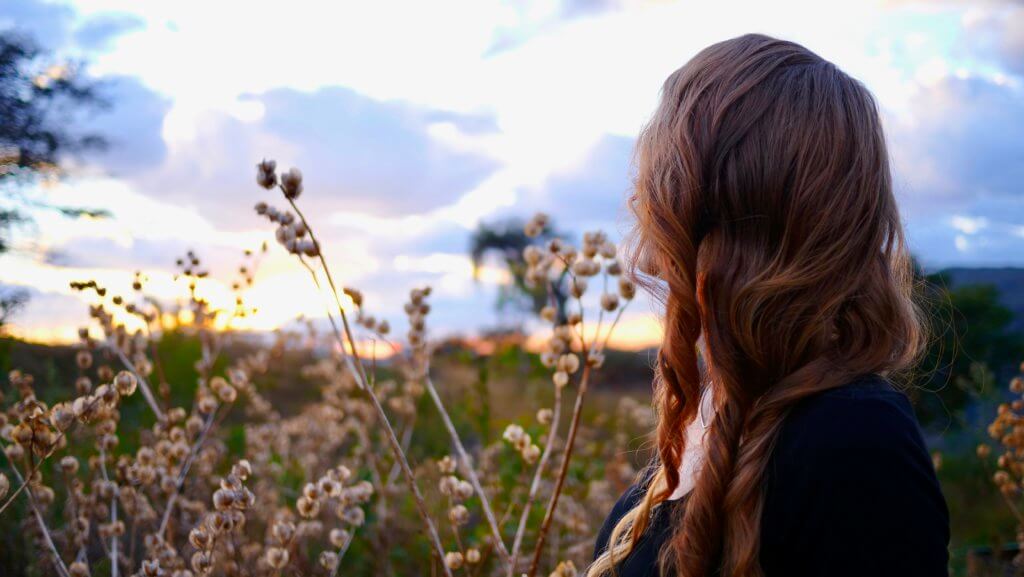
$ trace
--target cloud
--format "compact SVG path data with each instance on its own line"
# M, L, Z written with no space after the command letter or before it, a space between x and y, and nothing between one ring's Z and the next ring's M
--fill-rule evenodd
M5 0L0 6L0 30L16 30L23 33L30 33L39 44L50 49L63 48L70 38L70 27L75 15L74 10L65 5L48 2L41 2L34 0Z
M113 47L113 41L120 35L144 28L144 20L134 15L119 13L101 13L87 20L75 29L74 36L76 44L84 50L93 51L107 51Z
M630 218L625 206L632 186L631 176L634 138L607 134L601 136L586 154L574 165L555 172L538 185L522 189L520 202L514 207L501 211L495 218L521 217L527 218L536 211L546 212L553 217L555 225L564 232L579 236L584 230L601 229L615 236L622 230Z
M571 18L594 14L609 11L623 7L625 3L621 0L563 0L561 7L561 14L566 18Z
M163 122L172 105L171 100L145 87L137 78L125 76L103 77L100 83L99 92L111 106L82 120L81 131L93 132L104 137L110 145L108 149L87 154L85 159L114 175L128 175L159 166L167 157L167 147L162 135Z
M398 215L421 212L453 201L477 184L497 166L493 161L482 156L454 150L435 140L428 132L430 125L441 122L454 124L458 130L477 132L494 126L490 119L431 111L399 103L375 101L344 88L323 88L311 94L282 89L273 91L260 98L267 110L262 126L267 132L298 147L300 151L294 161L326 184L319 194L337 199L340 207L376 214Z
M1024 191L1019 187L1024 178L1024 134L1017 128L1024 125L1024 102L1017 89L980 78L948 77L932 85L923 87L912 101L911 116L904 119L890 119L890 137L898 184L914 211L922 214L936 210L961 209L1005 199L1020 203L1020 208L1012 213L993 215L1002 218L1024 219Z
M966 54L976 54L982 57L996 59L1009 73L1024 74L1024 5L1014 2L996 0L973 8L966 13L963 20L965 36L961 48Z
M506 7L509 23L495 28L491 45L485 53L490 56L514 49L538 35L552 32L567 22L624 8L628 2L624 0L563 0L554 2L544 1L529 0L521 2L517 2Z
M13 30L30 35L37 43L48 51L69 52L88 56L108 51L113 47L116 38L126 33L143 28L143 20L127 13L104 12L85 17L69 4L36 0L4 0L0 5L0 31Z
M67 268L102 268L136 270L172 270L175 259L185 255L188 250L196 249L206 268L228 274L240 261L240 251L225 246L209 245L197 247L186 238L170 239L155 239L137 238L128 243L123 243L111 238L88 237L77 239L71 243L47 251L43 260L47 264Z
M936 8L920 2L891 7L789 0L773 4L647 3L592 0L457 3L403 6L401 20L387 3L327 6L314 0L297 0L284 12L255 11L251 22L224 41L224 24L238 15L229 4L180 2L161 7L124 3L138 18L105 12L89 15L42 1L0 0L0 28L16 20L92 57L94 70L116 75L114 108L102 125L115 146L108 154L89 158L135 197L74 185L75 204L108 204L116 216L98 229L79 230L80 223L42 226L54 239L52 262L68 268L165 268L187 243L231 267L230 255L269 227L250 211L256 200L282 201L253 183L254 163L265 156L304 170L308 188L300 203L318 227L330 259L375 302L397 312L409 286L429 282L437 286L438 326L468 328L488 323L493 287L470 283L462 260L474 222L545 210L573 234L599 227L614 233L625 222L633 137L655 104L662 79L706 44L754 30L800 41L867 83L886 110L899 193L915 251L928 263L985 264L1000 261L1020 264L1024 209L1019 187L1024 143L1011 129L1022 121L1020 7L1002 0L953 1ZM287 42L265 42L270 29L288 31ZM293 288L289 277L276 286L286 293ZM278 297L268 289L265 303Z
M634 139L615 135L604 135L595 145L581 164L570 171L552 175L542 187L551 213L563 214L575 221L592 222L607 222L617 220L625 215L624 208L632 185L631 180Z
M443 124L470 135L493 129L493 122L485 117L460 115L393 102L380 102L342 87L327 87L310 93L285 88L243 97L239 103L247 107L242 119L222 111L206 111L195 119L181 120L172 114L168 121L173 140L171 154L164 166L131 179L141 192L168 201L191 203L226 227L252 221L248 214L256 200L281 201L278 195L259 190L254 182L255 164L262 158L277 158L282 169L292 166L302 168L308 192L304 201L316 211L341 211L393 217L420 213L455 201L494 171L498 163L489 157L459 150L433 138L430 128ZM247 215L244 221L236 217L239 213Z
M115 172L129 172L154 166L163 160L166 151L161 134L163 120L171 105L171 101L148 88L136 77L115 75L95 76L86 68L82 73L87 79L99 81L99 95L110 102L112 107L75 116L75 131L85 134L97 133L109 141L113 148L103 154L89 154L86 158L103 168ZM4 0L0 5L0 33L11 30L26 35L43 48L41 58L76 61L84 56L86 66L92 56L111 49L116 38L128 32L141 28L145 23L136 16L114 12L105 12L84 18L68 5L34 0Z

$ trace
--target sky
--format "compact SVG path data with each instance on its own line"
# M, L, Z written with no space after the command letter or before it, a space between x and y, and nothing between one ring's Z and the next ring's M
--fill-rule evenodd
M34 211L35 224L18 233L19 249L0 256L0 284L27 289L33 298L10 330L21 337L47 341L69 341L87 320L86 301L69 289L69 281L95 278L116 292L128 293L134 270L144 270L157 297L173 300L182 290L172 279L175 258L195 248L214 277L200 288L214 303L230 303L229 286L244 250L272 238L272 230L251 209L257 201L282 202L254 184L255 164L264 157L304 170L307 188L302 198L337 277L367 293L368 308L398 326L407 289L429 283L435 290L432 324L438 333L473 333L510 320L494 309L496 290L508 278L493 261L474 282L467 254L469 236L478 224L547 211L561 229L577 234L600 227L619 239L631 225L623 203L629 189L633 140L656 106L662 80L706 45L752 31L798 41L864 82L879 99L892 154L896 189L913 252L926 267L1024 265L1024 4L1007 0L903 1L738 1L476 0L406 2L70 0L1 0L0 29L27 32L54 54L88 63L87 73L102 81L113 108L82 120L83 127L106 134L112 148L77 160L68 178L35 191L47 201L108 209L111 218L69 220L51 212ZM288 323L297 316L323 317L323 305L299 265L272 246L246 299L261 311L240 327L265 331ZM613 345L638 348L658 342L658 326L651 303L640 301L625 317Z

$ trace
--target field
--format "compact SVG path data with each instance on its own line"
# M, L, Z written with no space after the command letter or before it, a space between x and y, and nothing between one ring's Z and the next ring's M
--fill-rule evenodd
M207 273L197 253L178 261L188 320L170 322L139 276L134 295L115 295L88 278L74 286L91 300L93 324L75 347L50 347L6 339L0 351L5 371L0 437L6 457L0 470L0 571L5 575L379 575L576 575L591 559L595 535L606 513L652 455L650 389L652 352L630 353L608 349L607 342L637 289L623 274L616 247L600 232L587 233L579 247L545 235L547 220L541 214L526 224L522 279L540 300L537 315L548 327L539 349L527 345L526 335L512 333L473 340L430 338L430 288L413 287L405 304L408 326L392 327L374 318L363 294L333 278L312 224L301 213L302 177L264 162L256 178L262 187L281 190L285 209L259 204L255 210L274 227L280 250L289 251L324 296L328 324L307 323L304 330L257 334L223 330L223 318L250 314L243 297L251 272L242 266L235 311L212 310L195 287ZM1020 416L1024 383L1017 377L977 403L961 427L927 430L953 519L952 555L954 574L1003 574L1014 555L1024 439ZM981 367L977 379L990 378Z

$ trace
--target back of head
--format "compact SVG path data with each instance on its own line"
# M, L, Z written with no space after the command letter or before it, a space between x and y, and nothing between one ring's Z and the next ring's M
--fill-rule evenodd
M619 528L620 556L645 529L645 510L667 497L676 487L686 425L694 418L703 381L712 383L717 412L709 434L706 461L664 560L681 577L702 577L721 565L724 575L759 575L760 484L773 440L788 410L801 398L845 383L858 374L906 369L918 355L923 337L912 295L912 269L892 188L885 141L876 104L865 86L801 45L760 35L745 35L707 47L665 81L659 108L637 142L637 182L630 206L636 218L634 266L662 282L646 284L660 291L665 305L665 333L657 375L659 469L643 503ZM698 372L697 341L703 335L707 377ZM610 568L613 555L596 563L594 570Z

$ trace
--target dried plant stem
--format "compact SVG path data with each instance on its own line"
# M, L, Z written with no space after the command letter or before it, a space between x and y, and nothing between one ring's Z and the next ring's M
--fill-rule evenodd
M74 519L78 517L78 511L80 506L74 493L72 485L72 476L65 474L64 478L66 491L68 496L68 509L70 512L70 518ZM80 560L86 556L86 545L83 538L83 542L80 547L76 556L76 560ZM78 533L76 528L72 534L72 540Z
M53 441L50 448L33 466L26 478L32 478L41 467L45 461L57 451L61 439L66 436L67 432L73 427L78 424L78 420L67 429L61 430L57 436ZM23 480L19 484L18 488L10 494L2 506L0 506L0 516L5 511L22 491L26 489L27 485L27 480ZM99 402L99 398L95 398L86 408L90 410Z
M411 442L414 429L416 413L413 413L410 417L408 422L403 430L401 442L403 451L407 451ZM390 486L394 485L396 479L401 472L400 467L396 461L389 471L386 480L386 485Z
M412 493L419 513L426 527L437 552L443 560L444 554L444 549L436 528L427 510L425 501L415 481L415 475L412 470L383 408L376 395L366 382L365 377L362 373L355 373L357 379L361 380L361 387L367 394L382 424L386 438L396 459L400 464L409 488ZM452 573L446 564L442 564L446 577L452 577ZM352 362L350 356L345 355L346 363L352 371ZM346 333L351 339L351 334L345 321ZM353 351L355 350L355 343L350 341ZM357 357L357 364L361 365Z
M450 525L455 543L458 551L465 556L466 550L460 537L460 533L458 525L453 519L449 518ZM451 498L449 496L448 505L449 511L454 504ZM464 568L468 571L468 567Z
M511 571L511 557L503 541L499 527L492 508L475 471L471 460L463 445L451 419L440 398L431 379L428 374L424 380L426 390L427 390L439 413L462 463L465 474L480 499L483 511L499 553Z
M158 530L156 534L163 538L178 497L183 488L185 480L194 461L199 451L210 431L215 421L215 417L219 409L219 405L208 417L200 434L190 448L189 454L179 473L174 486L174 491L169 498Z
M19 483L18 488L11 493L0 509L0 515L4 512L22 491L26 490L28 484L27 480L22 479L20 475L17 475ZM39 470L48 457L52 455L56 451L56 447L63 433L56 438L52 447L42 458L38 460L29 473L29 479Z
M351 351L351 356L354 357L358 374L364 387L368 382L363 364L358 351L357 346L344 309L341 303L337 288L323 253L321 245L316 239L315 234L310 224L293 199L286 196L289 203L305 227L313 244L317 249L317 256L329 285L330 291L335 301ZM341 345L344 352L344 341Z
M354 539L354 534L355 528L353 527L348 533L348 537L346 540L337 552L337 561L330 573L330 577L336 577L342 561L351 543Z
M453 577L450 568L443 562L445 551L434 523L429 514L422 494L416 482L415 476L403 451L388 417L373 390L369 387L367 378L347 316L341 304L337 289L322 251L311 226L292 198L287 199L310 235L310 239L317 248L317 254L334 298L351 351L350 355L345 353L345 343L339 342L347 366L369 398L383 426L384 432L395 458L400 464L422 520L426 527L436 552L442 560L442 566L446 577ZM335 329L335 334L340 340L340 336Z
M579 384L571 422L567 437L560 468L544 519L539 531L530 567L527 576L534 577L537 572L546 536L549 531L567 474L582 412L583 403L588 387L591 370L591 365L585 354L583 372Z
M598 350L598 352L603 352L607 346L611 336L615 328L621 319L626 308L631 301L632 300L627 300L619 309L610 326ZM595 338L596 341L600 341L599 334Z
M156 416L158 420L164 420L165 416L162 410L159 406L146 379L141 375L132 362L124 353L119 346L112 342L108 342L108 346L113 349L124 366L135 375L140 389L145 399Z
M533 504L536 500L547 463L553 451L561 416L562 394L562 387L555 387L555 394L551 426L546 445L536 468L515 535L511 555L511 560L508 573L509 577L514 575L515 566L525 533L529 515Z
M36 503L35 499L30 490L26 490L26 497L47 546L50 550L51 555L53 556L55 565L61 577L71 577L66 565L60 555ZM19 483L27 486L27 479L23 478L13 461L8 458L9 465ZM6 456L6 452L0 449L0 453Z
M472 574L474 577L480 573L485 565L490 553L493 549L493 544L488 541L482 552L481 560L477 565ZM517 501L514 496L512 498L506 507L499 524L500 527L504 528L517 504Z
M119 489L115 489L114 493L111 499L111 526L113 533L111 536L110 554L111 564L111 577L118 577L119 569L119 553L118 555L119 538L116 533L118 493ZM106 465L106 452L101 446L99 452L101 473L104 480L109 483L110 481Z

